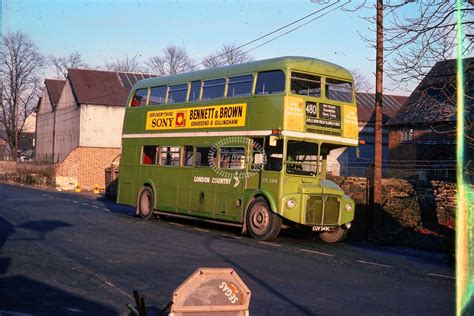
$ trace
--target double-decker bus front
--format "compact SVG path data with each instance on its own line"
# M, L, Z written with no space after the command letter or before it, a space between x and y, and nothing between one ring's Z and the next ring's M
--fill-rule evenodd
M351 76L347 71L341 71L337 74L321 74L289 68L286 72L288 88L283 103L283 127L279 130L273 130L272 135L266 138L267 164L261 174L261 185L260 189L278 198L276 207L280 215L291 223L296 223L311 227L313 231L320 232L320 237L326 242L337 242L345 239L354 216L355 202L336 184L326 179L326 161L331 150L348 146L358 146L358 132L357 111Z

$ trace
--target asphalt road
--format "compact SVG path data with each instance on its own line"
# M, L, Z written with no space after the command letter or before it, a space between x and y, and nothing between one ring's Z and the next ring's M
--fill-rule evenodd
M447 263L443 255L400 248L378 248L368 244L351 242L332 245L325 244L317 239L286 233L271 242L259 242L239 234L237 229L188 221L166 219L145 222L135 216L132 208L119 205L90 194L65 193L4 184L0 184L0 315L22 313L40 315L128 315L125 303L133 303L132 290L138 290L144 297L151 316L168 303L175 288L199 267L233 267L252 292L250 311L251 315L450 315L454 314L454 268Z

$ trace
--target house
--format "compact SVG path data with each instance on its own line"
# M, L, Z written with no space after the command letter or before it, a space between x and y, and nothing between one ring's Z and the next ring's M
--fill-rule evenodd
M362 141L358 148L354 147L346 147L333 150L328 157L328 173L333 175L348 176L366 176L368 166L372 163L374 156L375 116L375 94L358 92L356 94L358 116L359 132L359 139ZM406 96L384 94L382 101L382 121L383 125L400 109L407 98ZM388 129L383 127L383 160L388 159Z
M36 124L35 147L35 161L40 162L55 162L54 156L55 151L54 146L54 137L56 113L56 107L66 80L61 80L45 79L44 86L40 100L36 109Z
M393 161L413 161L417 163L426 165L427 174L418 174L424 178L454 180L455 176L454 162L456 158L456 125L457 119L456 88L457 60L451 59L436 63L416 88L399 111L387 124L389 128L389 158ZM474 58L463 59L464 70L465 108L467 114L472 113L474 89ZM472 134L472 127L465 132ZM449 169L448 162L452 165Z
M35 135L36 113L33 112L28 115L23 123L21 130L18 136L18 156L21 161L33 160L34 149L35 143ZM2 123L0 123L0 160L13 160L14 156L7 140L7 132L4 127Z
M88 189L93 188L96 184L103 188L105 184L105 169L120 155L121 139L121 134L126 101L131 87L139 80L149 78L153 75L144 74L82 69L68 69L68 75L66 80L46 80L42 98L38 107L37 142L36 157L37 161L47 160L57 163L56 170L56 184L62 188L71 188L78 184L83 188Z

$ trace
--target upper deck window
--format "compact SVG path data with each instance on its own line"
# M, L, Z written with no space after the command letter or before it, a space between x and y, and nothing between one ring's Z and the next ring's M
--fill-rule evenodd
M334 79L327 78L325 88L326 98L333 100L347 102L352 102L352 83L345 81Z
M187 92L188 88L188 84L179 84L177 85L173 85L169 87L168 94L168 103L175 103L182 102L186 101Z
M164 104L166 100L166 98L167 86L157 86L159 87L155 87L151 88L149 100L149 105L153 105Z
M291 93L295 94L307 96L320 97L321 95L321 77L319 76L307 74L296 72L291 72Z
M251 94L253 82L253 75L242 75L244 76L240 76L230 77L228 83L227 97L249 96Z
M225 84L225 80L226 79L222 78L221 79L217 79L204 81L203 91L202 96L202 100L206 100L225 97L224 96Z
M146 105L146 100L148 92L148 89L140 89L136 91L131 101L130 107L138 107Z
M283 71L279 70L271 71L259 72L258 75L256 85L255 94L259 95L264 94L271 94L283 92L285 88L285 75Z
M199 100L201 90L202 82L200 81L193 81L191 84L191 88L189 97L189 101L195 101Z

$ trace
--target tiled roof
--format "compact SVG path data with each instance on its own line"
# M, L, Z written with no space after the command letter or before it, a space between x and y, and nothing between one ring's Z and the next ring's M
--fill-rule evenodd
M131 88L137 81L155 76L156 75L137 73L130 73L107 71L83 69L68 69L68 79L70 82L78 104L115 105L120 106L124 106Z
M361 122L375 122L375 115L374 111L375 105L375 94L358 92L357 91L356 95L358 111L358 120ZM382 100L382 110L383 116L382 120L384 124L386 122L395 115L398 110L402 107L403 103L407 98L406 96L390 95L384 94Z
M60 98L62 90L64 86L65 80L50 79L46 79L45 82L45 86L47 90L50 99L51 105L54 109L55 108Z
M456 59L443 61L437 62L409 97L402 109L388 122L388 125L402 125L406 126L435 124L445 122L456 122ZM474 94L474 58L468 58L463 60L464 68L464 80L465 94L471 98L465 98L465 107L471 107L474 103L472 97Z

